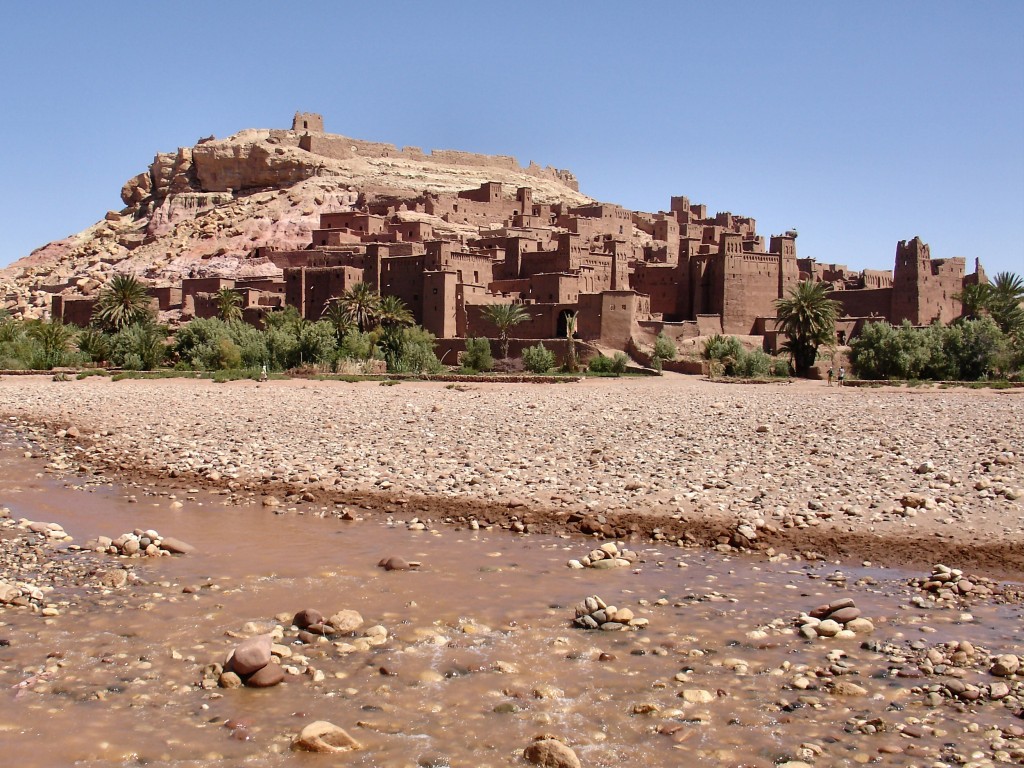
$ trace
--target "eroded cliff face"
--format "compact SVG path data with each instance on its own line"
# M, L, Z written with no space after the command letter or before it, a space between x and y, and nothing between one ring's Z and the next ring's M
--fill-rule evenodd
M90 295L116 272L132 273L150 280L175 282L186 276L230 275L243 276L280 274L271 264L249 258L257 246L291 249L307 246L323 212L352 210L361 196L371 200L379 196L414 196L428 192L451 193L474 188L486 181L500 181L509 189L530 186L538 203L562 201L575 205L591 200L579 192L571 172L532 165L522 168L511 158L452 152L425 153L320 133L312 143L306 133L278 130L246 130L222 140L202 139L194 146L156 155L148 170L129 179L120 190L125 209L108 212L101 221L81 232L45 245L0 272L0 306L17 317L42 317L48 315L51 294L62 292ZM469 234L464 227L433 221L438 233ZM330 155L316 152L319 145Z

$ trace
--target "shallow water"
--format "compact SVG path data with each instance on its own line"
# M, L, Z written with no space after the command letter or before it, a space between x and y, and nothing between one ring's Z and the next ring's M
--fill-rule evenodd
M59 522L80 545L90 538L149 527L192 543L200 552L184 557L127 560L98 555L102 570L128 562L143 583L104 595L84 589L54 593L61 614L47 619L23 609L0 609L0 664L0 744L5 764L22 766L174 764L277 766L322 764L323 758L288 751L289 740L306 722L328 719L363 742L366 750L327 760L334 764L373 766L522 766L522 749L539 733L565 737L586 765L773 765L811 741L824 748L818 764L931 764L905 753L885 754L881 748L992 753L985 730L1022 722L992 701L960 713L954 706L926 707L912 686L930 682L882 675L897 664L861 648L861 640L805 642L792 632L791 618L829 600L850 595L877 627L874 637L900 644L923 639L930 645L964 638L995 653L1020 651L1020 605L973 604L969 620L958 610L910 608L908 578L922 574L842 565L846 583L827 582L837 565L781 562L635 544L641 558L634 569L573 571L564 564L595 546L591 540L448 528L415 532L381 514L365 513L362 521L343 521L314 504L279 516L259 505L226 505L219 495L168 488L153 496L138 488L87 486L89 478L45 475L43 461L0 450L0 502L17 518ZM339 654L331 643L291 647L325 678L302 674L273 689L200 690L202 665L223 660L247 621L262 622L309 607L329 614L348 608L388 630L388 642L371 650ZM570 627L573 605L592 593L651 620L641 632L588 632ZM789 687L800 665L826 669L832 649L843 650L856 674L845 677L868 689L869 696L849 698ZM385 572L375 564L390 554L423 562L416 572ZM920 717L934 730L912 740L894 729ZM688 704L678 695L684 688L711 691L711 702ZM879 733L848 732L849 721L876 719ZM985 674L968 672L967 681L985 682ZM747 635L774 622L763 637Z

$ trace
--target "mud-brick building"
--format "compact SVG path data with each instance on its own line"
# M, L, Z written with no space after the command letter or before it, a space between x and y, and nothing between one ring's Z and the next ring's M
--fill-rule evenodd
M496 334L486 320L485 307L497 303L522 303L530 319L515 329L520 338L563 338L569 315L578 314L578 336L623 348L632 340L648 340L661 330L678 339L716 332L765 335L770 349L775 343L775 303L803 279L829 283L844 310L843 340L871 317L918 324L952 320L961 313L957 296L967 282L985 280L980 265L974 275L964 275L964 259L931 260L928 248L919 238L898 244L894 270L852 271L843 266L798 257L795 230L765 238L757 232L755 219L721 211L710 217L706 207L681 196L671 198L669 211L646 213L600 203L577 206L534 203L529 187L507 194L499 182L486 182L476 189L451 194L379 199L358 209L324 214L307 250L265 253L266 259L285 268L286 301L309 319L318 319L329 301L361 281L383 294L400 297L417 321L441 339ZM442 228L446 223L460 227L461 234ZM477 236L466 236L466 227L476 227Z

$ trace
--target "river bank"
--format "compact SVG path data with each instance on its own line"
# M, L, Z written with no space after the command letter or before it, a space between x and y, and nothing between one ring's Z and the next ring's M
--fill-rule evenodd
M234 503L272 505L288 511L309 504L411 511L429 519L477 520L516 529L662 539L686 544L919 565L952 560L999 577L1024 573L1024 394L963 390L862 390L826 386L818 381L747 388L672 375L657 379L590 380L566 386L402 384L291 381L214 383L194 380L110 381L100 377L60 383L36 376L0 379L0 419L33 440L60 467L81 467L143 482L174 482L226 490Z

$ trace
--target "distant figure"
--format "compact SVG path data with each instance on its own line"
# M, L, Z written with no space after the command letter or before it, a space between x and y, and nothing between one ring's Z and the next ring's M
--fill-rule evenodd
M832 367L829 367L827 371L827 386L832 386L834 372Z
M262 382L268 381L268 371L265 362L262 367L260 378L259 380Z
M842 386L845 379L845 368L841 366L839 370L838 379L838 386Z

